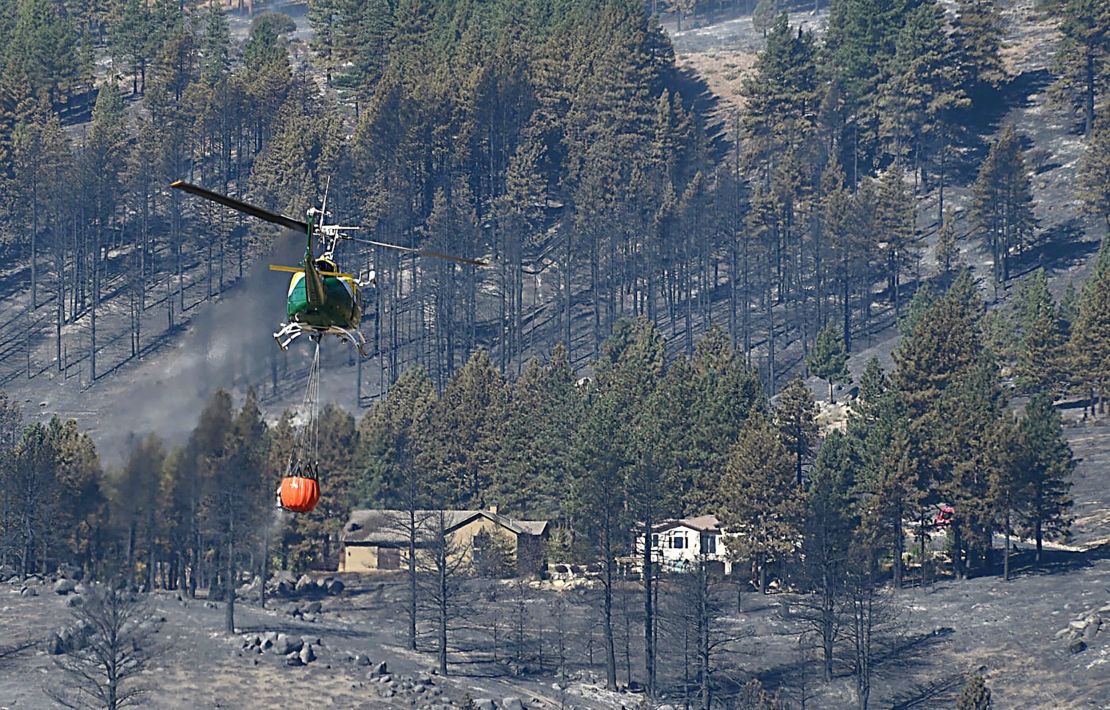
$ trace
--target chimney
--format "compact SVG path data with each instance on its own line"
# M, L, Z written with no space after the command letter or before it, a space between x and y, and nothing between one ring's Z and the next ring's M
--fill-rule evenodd
M488 506L488 512L497 516L498 512L498 506L496 501L491 501Z

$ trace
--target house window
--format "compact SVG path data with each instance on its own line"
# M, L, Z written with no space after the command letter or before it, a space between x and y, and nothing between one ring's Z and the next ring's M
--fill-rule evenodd
M682 549L686 547L686 540L684 535L676 535L671 538L671 547L674 549Z
M652 534L651 548L655 549L659 549L660 543L659 534Z
M703 552L706 554L715 554L717 551L717 536L710 534L703 537Z

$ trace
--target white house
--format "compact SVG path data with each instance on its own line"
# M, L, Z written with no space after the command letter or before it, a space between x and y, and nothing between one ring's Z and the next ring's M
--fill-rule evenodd
M724 536L717 517L713 515L703 515L675 520L668 520L653 526L651 545L653 561L667 571L682 571L688 566L700 560L705 560L721 566L725 574L731 574L732 565L725 548ZM636 540L636 562L643 559L644 537L641 533Z

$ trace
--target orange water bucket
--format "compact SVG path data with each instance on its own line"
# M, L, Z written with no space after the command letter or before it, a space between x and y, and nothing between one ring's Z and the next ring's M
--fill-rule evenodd
M280 493L280 499L282 507L288 510L299 513L306 513L312 511L317 505L320 495L319 482L314 478L298 476L287 476L282 479Z

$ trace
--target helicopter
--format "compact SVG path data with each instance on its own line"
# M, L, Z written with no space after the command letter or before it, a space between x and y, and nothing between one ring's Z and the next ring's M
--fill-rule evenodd
M270 265L272 271L292 273L287 293L286 312L287 319L272 336L283 351L298 337L305 334L318 343L324 335L333 335L354 345L363 357L367 356L365 339L359 330L362 306L361 289L375 286L375 271L370 271L367 279L361 282L352 275L341 271L335 257L335 249L342 239L421 256L432 257L480 267L489 266L487 261L456 256L432 250L403 246L355 237L350 234L361 228L327 223L327 188L321 208L312 207L307 210L306 221L297 220L178 179L170 187L217 203L262 220L305 233L307 242L302 264L297 267ZM324 250L317 257L314 244L318 239Z

